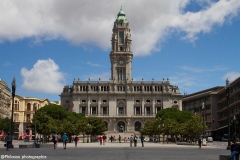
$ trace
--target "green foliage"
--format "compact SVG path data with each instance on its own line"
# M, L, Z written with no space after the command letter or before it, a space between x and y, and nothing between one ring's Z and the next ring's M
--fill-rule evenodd
M98 135L103 134L106 130L107 132L107 129L103 121L101 121L103 120L97 117L87 117L87 121L89 126L91 127L89 128L93 128L91 130L91 134L94 135Z
M61 106L53 105L46 105L37 111L33 117L33 124L31 125L32 129L34 129L36 124L37 133L39 133L45 135L49 135L56 132L60 134L66 133L69 137L73 135L77 135L80 133L90 133L94 135L101 134L105 131L107 130L104 123L100 118L94 117L90 117L86 118L84 115L75 113L76 112L69 112Z
M159 111L158 112L156 116L156 118L159 118L163 120L168 119L174 119L179 123L183 123L187 121L191 118L192 114L190 111L181 111L175 108L166 108L168 109L164 109Z
M196 115L192 113L189 111L181 111L174 108L168 108L159 111L156 116L156 119L146 122L144 126L141 130L141 133L149 136L156 135L160 133L164 135L179 136L179 135L183 136L192 137L196 137L202 133L203 133L203 122L200 115ZM205 128L207 127L206 125Z
M7 118L9 117L3 118L0 117L0 130L3 130L4 133L6 133L10 132L11 119ZM16 131L18 130L16 125L17 124L13 123L13 130Z

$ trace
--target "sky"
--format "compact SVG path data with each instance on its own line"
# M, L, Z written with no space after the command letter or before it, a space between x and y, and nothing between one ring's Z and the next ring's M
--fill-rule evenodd
M60 95L65 85L72 85L74 79L80 78L80 82L89 79L96 82L100 77L102 81L107 81L111 76L111 67L109 55L111 51L111 38L113 25L121 6L129 23L131 31L133 60L132 65L132 78L136 81L151 81L153 77L155 81L161 81L168 78L171 84L179 87L181 94L189 94L217 86L224 86L227 78L232 82L240 76L239 62L240 58L240 0L137 0L120 0L116 1L108 0L43 0L39 1L25 0L0 0L0 78L7 83L10 89L12 80L15 76L17 85L16 94L25 97L47 98L51 101L60 101Z

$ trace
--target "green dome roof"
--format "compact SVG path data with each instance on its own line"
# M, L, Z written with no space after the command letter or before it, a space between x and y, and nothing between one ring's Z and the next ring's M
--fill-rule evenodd
M128 23L127 18L126 20L125 14L122 9L122 6L118 14L118 16L115 22L118 22L122 20L124 24L125 23Z

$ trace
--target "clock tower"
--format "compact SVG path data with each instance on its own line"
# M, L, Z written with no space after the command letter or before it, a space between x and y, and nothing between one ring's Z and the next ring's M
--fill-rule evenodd
M133 55L131 51L131 36L130 32L129 23L126 18L124 13L121 8L119 14L118 12L117 18L114 23L113 29L112 30L113 32L111 42L112 40L112 50L110 54L111 68L111 79L121 83L121 82L125 82L132 79L131 73L132 69L132 61Z

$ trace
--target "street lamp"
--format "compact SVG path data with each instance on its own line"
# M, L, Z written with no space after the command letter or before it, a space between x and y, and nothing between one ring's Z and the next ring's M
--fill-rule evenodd
M16 88L16 81L15 77L14 77L11 84L12 86L12 106L11 121L11 129L10 130L11 134L10 132L11 138L10 147L13 148L12 140L13 138L13 127L14 129L13 124L13 119L14 105L14 100Z
M230 149L231 148L230 143L230 120L229 105L229 98L230 94L229 89L230 86L229 81L230 80L226 79L226 88L225 86L226 93L227 105L228 119L228 144L227 149Z
M204 102L202 102L202 106L203 114L203 138L205 138L205 106Z

